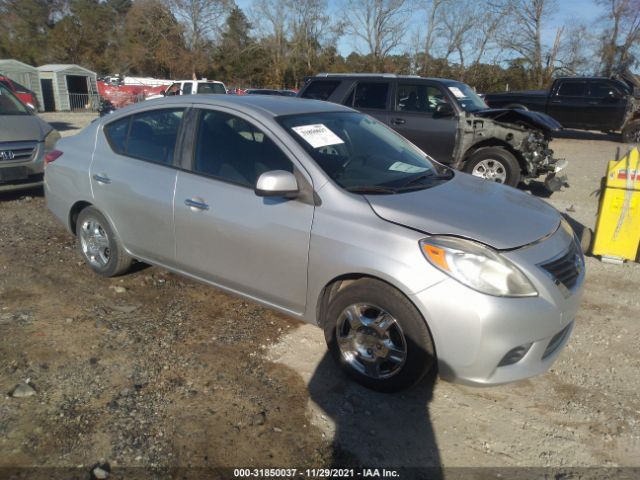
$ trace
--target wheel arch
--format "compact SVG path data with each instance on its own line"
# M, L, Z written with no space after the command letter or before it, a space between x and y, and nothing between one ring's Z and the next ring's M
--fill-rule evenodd
M69 228L71 232L75 235L77 234L76 227L77 229L77 220L79 215L81 211L90 206L93 206L93 204L87 201L77 201L71 208L69 214Z
M368 273L357 273L347 273L337 276L325 284L318 296L316 307L316 315L318 327L324 328L325 319L324 314L331 300L341 289L358 280L365 279L375 280L385 284L401 293L414 307L423 319L432 341L435 357L438 358L435 338L431 327L427 318L425 318L420 309L415 304L407 294L405 289L383 277Z

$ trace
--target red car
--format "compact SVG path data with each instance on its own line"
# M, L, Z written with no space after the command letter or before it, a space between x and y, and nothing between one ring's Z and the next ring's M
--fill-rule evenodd
M38 101L36 95L31 91L25 87L3 75L0 75L0 83L10 90L16 97L26 105L31 107L35 110L39 109L38 108Z

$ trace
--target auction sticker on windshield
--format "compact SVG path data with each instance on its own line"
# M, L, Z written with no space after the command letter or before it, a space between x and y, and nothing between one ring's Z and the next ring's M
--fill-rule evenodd
M397 161L387 169L389 170L408 173L419 173L427 171L429 169Z
M292 129L314 148L318 148L332 145L343 144L344 142L334 133L323 124L315 124L313 125L308 125L293 127Z
M465 95L458 87L452 86L447 88L453 93L456 98L464 98L465 96Z

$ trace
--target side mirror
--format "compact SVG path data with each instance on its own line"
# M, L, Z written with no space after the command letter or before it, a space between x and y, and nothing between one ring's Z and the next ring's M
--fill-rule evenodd
M255 195L263 197L284 197L293 198L299 193L299 189L297 181L293 173L281 170L272 170L264 173L258 178L255 189Z
M26 106L30 112L30 113L35 114L37 113L37 108L36 110L35 106L30 103L25 103Z
M455 113L451 104L447 103L442 103L438 105L437 105L435 109L435 116L440 117L449 117L454 116Z
M162 96L166 96L167 95L167 91L166 90L162 90L161 92L160 90L160 93Z

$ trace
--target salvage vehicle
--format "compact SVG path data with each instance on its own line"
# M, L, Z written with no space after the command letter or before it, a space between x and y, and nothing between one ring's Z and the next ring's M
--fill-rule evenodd
M572 229L552 206L521 191L456 171L435 162L406 139L368 115L332 103L262 95L234 96L177 96L126 107L97 120L76 135L61 140L45 169L45 191L48 208L77 239L79 251L87 265L98 274L109 277L125 273L134 259L163 267L323 327L329 350L349 375L370 388L391 391L408 387L437 368L442 378L467 384L491 385L514 381L544 372L555 361L572 332L585 278L584 259Z
M395 130L441 163L485 179L516 187L521 181L526 184L542 175L548 190L556 191L567 185L567 177L560 173L567 165L567 161L555 159L549 145L552 132L562 127L559 123L543 114L518 110L490 109L467 84L451 80L389 74L321 74L307 79L298 96L304 98L324 100L349 106L372 116Z
M227 90L223 82L218 81L200 80L180 80L182 81L177 81L170 85L166 90L162 91L158 94L147 96L146 100L158 99L164 96L186 95L195 94L226 94Z
M44 160L45 156L51 152L60 135L55 129L36 115L4 86L0 83L0 192L32 188L42 186Z
M4 86L14 94L19 100L30 108L34 111L38 110L39 103L38 102L37 97L34 92L21 85L10 78L0 74L0 84Z
M499 93L490 93L483 96L486 103L495 108L512 108L546 113L561 123L566 128L611 132L620 131L624 142L640 142L640 98L635 97L632 86L620 80L603 77L567 77L555 79L549 90L529 91L518 91Z

